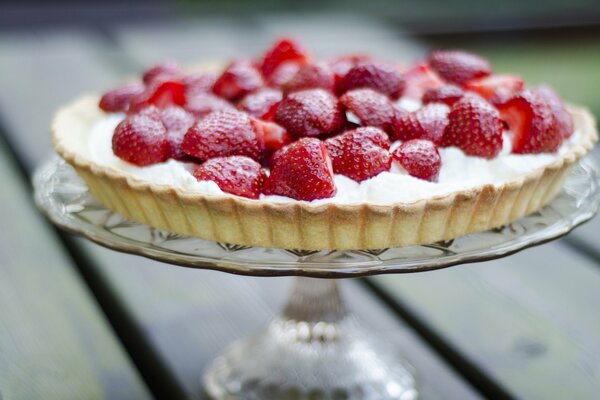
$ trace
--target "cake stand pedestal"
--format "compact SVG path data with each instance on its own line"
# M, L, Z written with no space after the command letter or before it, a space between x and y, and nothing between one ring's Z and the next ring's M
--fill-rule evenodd
M405 361L396 357L390 346L366 331L352 315L343 302L337 279L310 279L315 278L345 278L387 273L406 273L427 271L465 263L483 261L506 256L528 247L548 242L564 235L593 216L600 205L600 163L596 158L589 156L577 165L566 183L564 191L548 206L511 224L498 229L469 235L447 242L401 248L361 251L312 251L257 248L213 242L173 234L125 219L102 206L89 193L85 185L69 165L55 157L39 168L34 177L36 203L57 226L114 250L140 255L180 266L256 276L298 276L287 304L281 313L265 329L253 336L234 343L226 353L213 361L202 377L207 391L215 399L264 399L315 400L319 399L412 400L418 397L417 373Z

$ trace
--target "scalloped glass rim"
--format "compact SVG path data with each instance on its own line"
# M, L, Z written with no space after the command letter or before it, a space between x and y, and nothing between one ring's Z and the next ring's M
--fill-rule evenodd
M71 166L56 155L37 169L33 180L36 204L57 225L67 231L80 235L108 248L186 267L218 270L231 273L261 276L276 276L291 275L327 278L338 278L390 273L403 273L427 271L465 263L489 260L509 255L526 248L545 243L565 235L577 226L593 217L600 206L600 162L597 156L589 155L576 165L562 192L551 204L536 212L502 228L464 236L451 241L409 247L363 251L310 251L258 248L213 242L174 234L126 219L102 206L89 193L87 188Z

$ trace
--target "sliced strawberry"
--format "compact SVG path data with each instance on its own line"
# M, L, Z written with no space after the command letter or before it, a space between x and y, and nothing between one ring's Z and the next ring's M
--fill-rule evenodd
M302 67L284 86L284 89L287 93L301 90L317 88L321 88L329 91L334 92L335 88L335 79L333 71L327 63L321 62L312 64L308 64Z
M289 197L298 200L310 201L334 196L336 192L331 164L325 144L316 138L303 138L278 151L269 177L265 185L264 193Z
M403 96L418 100L422 98L427 91L442 87L444 83L436 73L426 64L418 64L404 72L403 76L405 83L405 88L403 94Z
M284 96L281 90L272 88L262 88L245 96L238 104L239 109L246 112L251 116L265 120L273 120L277 106Z
M243 156L230 156L228 157L220 157L211 159L196 167L193 173L194 177L199 181L214 181L224 192L252 199L258 199L262 191L267 175L260 164L250 158Z
M190 156L205 160L217 157L222 157L236 155L240 155L247 156L255 160L259 160L261 153L261 149L251 122L250 118L247 114L237 111L215 111L197 122L188 130L184 137L182 144L183 151Z
M448 115L450 108L446 105L442 103L432 103L422 107L414 112L410 112L400 113L397 120L396 128L393 133L393 138L396 140L426 139L438 144L441 142L445 130L448 123Z
M162 79L162 80L180 76L182 73L182 68L174 61L170 60L154 66L150 68L143 73L143 82L148 85L153 82L158 78Z
M192 114L177 106L170 106L161 110L160 117L167 131L167 136L170 146L170 157L177 160L184 161L191 161L189 156L182 151L181 146L184 137L188 129L194 124L195 120Z
M281 39L266 53L262 61L261 70L265 77L269 78L282 63L292 61L300 66L308 63L310 59L308 52L298 43L291 39Z
M496 157L502 148L503 140L502 134L503 130L502 121L498 112L495 108L479 96L472 94L467 94L460 100L454 104L448 116L449 121L442 140L442 145L447 146L456 146L463 150L466 154L490 159Z
M545 85L541 85L533 89L550 107L556 121L557 127L561 135L566 139L572 135L574 131L574 123L571 114L567 111L558 94L551 88Z
M428 58L428 64L446 81L461 85L473 79L480 78L490 75L492 71L488 61L477 55L463 51L453 50L439 50L432 52Z
M123 112L127 110L132 99L141 94L144 90L144 86L139 83L129 83L108 91L100 98L99 107L106 112Z
M464 88L477 93L493 104L500 104L510 99L515 94L524 89L524 82L522 78L514 75L491 75L486 77L472 80L465 83Z
M216 81L219 76L216 72L202 72L200 73L195 73L183 76L181 80L185 86L186 90L186 98L191 98L198 94L203 93L207 93L212 92L212 88Z
M382 93L394 100L399 98L405 88L405 83L398 68L392 65L381 63L362 63L350 69L346 75L340 80L337 90L339 95L353 89L369 88Z
M264 85L263 80L260 72L254 64L249 60L242 59L231 62L214 84L213 91L216 95L232 101L238 99Z
M327 150L332 162L333 170L335 173L344 175L358 182L368 179L375 176L384 171L389 171L391 164L391 158L388 150L390 145L389 140L385 132L377 128L371 127L353 129L352 130L326 140Z
M235 107L227 101L211 93L197 93L192 97L188 97L184 108L191 113L197 118L201 118L215 111L230 111L235 110Z
M531 153L554 152L559 148L563 140L563 136L559 130L551 108L544 99L531 90L524 90L500 107L502 117L508 125L512 134L512 151L515 153Z
M160 108L163 108L172 105L184 106L186 102L185 86L181 80L177 79L165 79L155 78L140 95L134 97L131 101L129 112L136 112L150 105L154 105Z
M380 128L390 134L393 132L396 122L398 112L387 96L371 89L356 89L351 91L346 92L339 100L342 106L347 112L351 112L362 126L371 126ZM349 115L347 119L351 119Z
M166 129L160 119L155 117L151 112L130 115L117 125L112 140L112 148L115 155L123 160L138 166L145 166L166 161L170 155L170 147L166 133Z
M282 126L287 129L288 132L297 137L310 136L316 136L333 132L341 128L344 122L344 118L343 113L336 97L332 94L322 89L310 89L292 93L283 100L279 104L275 113L275 121Z
M428 140L418 139L414 139L403 143L396 149L392 153L392 158L396 161L412 176L421 179L433 182L437 182L442 162L437 146L432 142Z
M279 125L273 122L269 122L253 118L250 118L259 143L267 158L273 153L293 141L293 137L287 133L285 129Z
M458 86L452 84L448 84L441 87L430 89L425 92L422 98L422 102L425 104L439 102L451 106L457 101L464 95L464 90Z

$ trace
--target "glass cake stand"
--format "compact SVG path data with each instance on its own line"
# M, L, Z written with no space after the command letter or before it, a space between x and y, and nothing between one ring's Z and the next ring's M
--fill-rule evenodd
M206 241L170 233L128 220L102 206L89 193L86 186L69 165L56 156L40 167L34 176L35 198L37 204L56 225L111 249L138 255L181 266L255 276L298 276L287 304L281 313L262 331L251 337L234 343L226 353L214 360L203 376L207 392L216 399L379 399L414 399L419 396L414 371L404 360L398 359L386 344L370 335L352 316L342 300L336 279L311 279L316 278L346 278L388 273L407 273L427 271L466 263L483 261L506 256L523 249L557 239L594 216L600 204L600 161L590 155L577 165L566 183L564 191L549 205L539 211L501 228L462 237L451 241L411 247L357 251L313 251L259 248Z

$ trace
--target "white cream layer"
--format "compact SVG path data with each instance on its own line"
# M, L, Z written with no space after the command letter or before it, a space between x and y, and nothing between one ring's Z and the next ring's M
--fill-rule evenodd
M526 155L511 154L511 144L507 134L504 138L504 147L499 156L491 160L465 155L460 149L452 147L439 149L443 161L438 182L432 183L409 176L397 163L393 163L391 171L381 173L377 176L359 183L341 175L335 175L336 195L331 198L313 201L314 204L328 203L345 204L367 203L385 205L400 202L411 202L473 188L490 183L499 186L520 176L551 163L571 148L580 138L579 131L563 144L557 153ZM172 185L186 191L207 194L224 194L215 182L208 181L197 182L191 172L194 165L173 160L145 167L138 167L123 161L114 155L112 148L112 137L115 127L124 117L120 114L109 115L96 123L89 133L88 149L91 160L99 164L125 171L138 178L158 184ZM280 202L297 201L288 197L262 195L261 200ZM394 142L391 149L400 146L400 142Z

